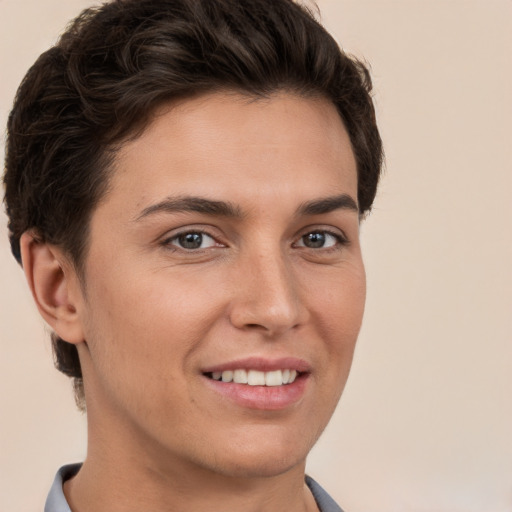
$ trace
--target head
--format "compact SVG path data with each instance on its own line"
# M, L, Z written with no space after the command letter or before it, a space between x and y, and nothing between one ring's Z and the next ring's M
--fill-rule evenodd
M36 241L59 249L77 277L83 292L87 293L88 283L87 264L90 253L92 220L113 187L131 148L152 135L162 119L183 105L198 105L206 98L212 99L211 106L202 112L219 115L230 111L229 97L255 115L254 105L260 105L276 118L300 100L334 112L346 132L349 150L353 157L356 176L356 205L359 218L371 209L382 165L382 150L371 97L371 81L366 67L343 52L307 9L289 0L255 0L248 2L232 0L118 0L85 11L71 24L55 46L40 56L22 82L9 118L4 183L12 253L22 265L20 240L27 232ZM57 368L74 379L78 403L83 405L82 368L76 344L54 333L52 341ZM274 108L276 98L281 98L280 106Z

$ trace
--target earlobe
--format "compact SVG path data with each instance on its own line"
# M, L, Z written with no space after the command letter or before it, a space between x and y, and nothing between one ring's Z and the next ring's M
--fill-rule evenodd
M68 264L59 249L41 240L32 232L25 232L21 237L20 241L23 269L34 299L40 313L44 319L56 333L60 337L70 343L76 344L84 341L84 334L78 311L79 302L81 298L78 279L72 266Z

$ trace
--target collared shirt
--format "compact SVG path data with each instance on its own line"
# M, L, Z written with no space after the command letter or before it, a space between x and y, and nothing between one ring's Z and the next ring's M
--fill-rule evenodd
M57 473L51 488L45 505L44 512L71 512L70 508L63 493L63 483L68 479L74 476L79 470L82 464L71 464L61 467ZM310 477L306 475L305 480L315 499L320 512L343 512L342 510L327 493L323 488Z

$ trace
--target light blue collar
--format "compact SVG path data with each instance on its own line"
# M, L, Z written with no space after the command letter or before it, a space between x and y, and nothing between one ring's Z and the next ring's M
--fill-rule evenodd
M45 505L44 512L71 512L70 508L66 500L63 490L63 483L68 479L74 476L79 470L82 464L78 463L76 464L72 464L66 465L60 468L56 475L46 501Z

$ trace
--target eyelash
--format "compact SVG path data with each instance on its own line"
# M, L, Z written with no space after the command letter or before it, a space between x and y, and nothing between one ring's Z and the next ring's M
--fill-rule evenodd
M160 245L162 245L169 250L176 251L183 251L187 253L194 253L199 254L213 247L225 247L225 245L218 241L216 237L212 235L205 230L199 229L190 229L174 234L173 236L165 238ZM348 246L350 242L345 235L326 229L313 229L302 234L294 244L294 246L315 251L332 252ZM210 238L214 241L214 244L210 247L194 249L189 249L175 245L172 243L182 237L196 234ZM305 245L301 245L297 246L297 242L304 240L305 237L314 234L321 234L333 237L337 242L331 247L310 248Z
M168 249L174 251L183 251L189 253L201 253L206 250L210 248L188 249L177 245L173 245L172 242L177 241L181 237L188 235L192 235L196 234L210 238L214 241L213 247L219 247L220 242L212 235L205 230L199 229L190 229L175 234L172 236L167 238L162 241L162 245Z
M334 238L336 242L333 247L321 247L317 249L309 248L305 245L299 246L308 249L317 250L325 252L329 252L336 251L348 246L350 242L344 234L326 229L314 229L309 231L308 231L299 237L298 241L302 241L306 236L314 234L321 234L330 236Z

